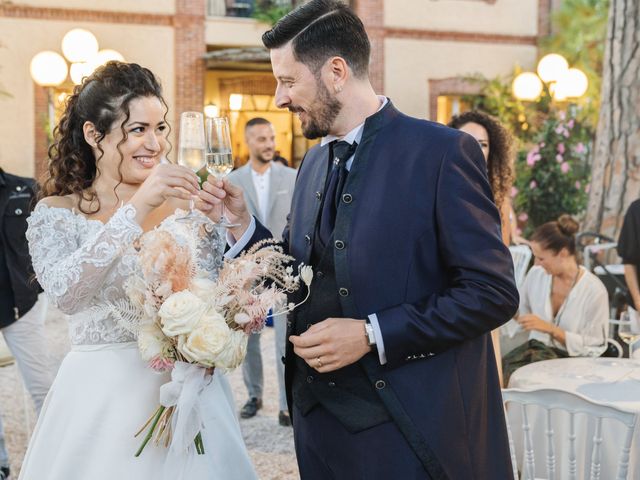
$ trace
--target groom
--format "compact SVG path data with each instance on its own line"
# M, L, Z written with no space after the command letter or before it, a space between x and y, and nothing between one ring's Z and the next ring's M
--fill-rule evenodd
M306 154L299 171L287 228L284 233L285 245L297 261L312 265L315 273L309 300L289 317L286 374L289 405L292 412L298 462L302 479L448 479L501 480L513 477L502 403L489 332L513 316L518 304L510 254L500 239L499 214L493 202L482 154L475 140L464 133L401 114L387 98L375 95L368 78L370 44L361 20L342 2L331 0L312 0L293 11L263 36L277 81L276 104L298 114L306 137L323 139ZM240 189L210 178L200 197L217 209L222 198L232 220L241 225L230 232L237 241L234 251L271 234L248 214Z

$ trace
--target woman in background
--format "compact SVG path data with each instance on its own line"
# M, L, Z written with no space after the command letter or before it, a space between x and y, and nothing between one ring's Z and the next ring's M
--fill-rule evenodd
M517 320L521 327L530 333L528 342L508 353L502 361L506 385L511 375L517 368L537 361L570 356L586 356L590 346L603 345L606 341L609 312L608 294L604 285L596 276L577 263L575 235L580 225L569 215L562 215L557 221L547 222L536 229L530 239L530 245L535 257L535 266L528 272L521 293L521 302Z
M495 119L487 114L479 111L468 111L453 117L448 126L465 132L474 137L478 142L486 160L488 177L495 202L499 209L502 223L502 237L505 244L510 245L514 239L512 235L512 226L515 227L515 221L509 195L513 181L513 139L509 132Z

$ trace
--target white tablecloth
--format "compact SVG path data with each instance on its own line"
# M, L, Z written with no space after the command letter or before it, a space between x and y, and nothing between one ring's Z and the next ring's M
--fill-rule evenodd
M512 376L509 383L510 388L528 389L551 388L579 394L598 403L610 405L640 414L640 361L614 358L579 358L575 357L537 362L518 369ZM602 466L602 479L615 478L615 471L620 453L620 446L625 433L625 427L616 421L606 419L603 423ZM575 417L578 451L578 478L589 478L587 467L590 463L591 446L594 429L594 422L588 422L585 416L579 415ZM528 419L534 427L533 434L537 477L546 478L545 456L546 446L544 413L542 409L534 409ZM556 459L560 478L567 478L567 452L569 427L567 414L553 413L553 426L556 438L564 447L556 448ZM518 465L522 466L522 434L520 412L519 408L509 408L508 415L513 437ZM629 479L640 479L640 423L636 428L631 450Z

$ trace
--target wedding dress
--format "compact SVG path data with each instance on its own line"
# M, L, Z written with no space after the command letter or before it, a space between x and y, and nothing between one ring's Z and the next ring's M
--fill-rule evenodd
M121 207L107 223L89 219L68 209L51 207L39 204L30 217L27 236L37 277L52 303L69 315L69 326L72 348L63 361L45 402L25 456L20 476L23 480L138 480L163 478L169 471L174 479L205 480L244 480L257 478L241 435L229 383L217 370L199 398L203 422L202 434L205 454L186 453L177 459L168 454L168 448L150 442L139 457L134 456L143 439L134 436L158 406L160 386L170 380L169 374L156 373L143 362L137 349L135 332L115 319L114 306L128 302L123 289L124 282L139 267L134 242L143 232L135 220L135 208L129 204ZM175 221L172 215L166 221Z

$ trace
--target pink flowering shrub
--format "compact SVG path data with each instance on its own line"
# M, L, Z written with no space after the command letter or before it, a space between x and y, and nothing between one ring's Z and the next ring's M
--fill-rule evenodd
M524 234L528 235L539 225L558 218L561 213L568 213L578 217L583 213L587 203L590 177L589 156L594 132L577 117L577 109L573 108L566 111L551 112L527 148L519 152L516 164L516 169L514 205L517 212L521 213L518 218L521 224L526 222Z

